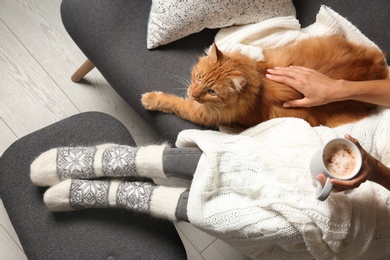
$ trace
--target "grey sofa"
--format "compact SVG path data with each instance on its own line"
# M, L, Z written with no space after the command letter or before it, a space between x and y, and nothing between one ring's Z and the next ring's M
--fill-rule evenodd
M176 77L190 75L190 70L198 56L203 54L203 50L211 44L217 31L207 29L151 51L146 48L147 21L151 4L150 0L115 1L69 0L62 0L61 12L64 26L77 45L123 99L128 102L141 117L159 133L161 139L174 142L179 131L189 128L202 128L171 115L147 111L142 106L140 102L141 94L148 91L159 90L181 95L185 95L185 86L180 83ZM387 29L389 22L390 6L387 0L376 0L369 2L361 0L353 1L323 0L316 1L294 0L298 18L303 28L313 23L321 4L325 4L349 20L367 36L389 54L390 50L390 34Z

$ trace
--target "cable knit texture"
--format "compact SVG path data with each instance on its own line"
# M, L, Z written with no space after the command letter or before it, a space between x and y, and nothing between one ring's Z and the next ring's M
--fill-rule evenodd
M375 183L366 182L357 189L348 192L332 193L325 202L318 201L315 196L317 182L313 180L309 171L309 162L315 150L330 140L348 133L357 138L368 152L390 167L390 109L385 109L374 115L358 122L332 129L325 127L312 127L302 119L281 118L268 121L247 130L238 135L231 135L214 131L187 130L180 133L176 145L180 147L199 146L204 152L200 160L191 186L188 204L188 216L191 223L225 241L243 253L255 259L313 259L384 259L390 258L390 208L390 192Z
M354 25L329 7L323 5L318 12L315 23L305 28L301 28L299 21L295 16L281 16L272 18L253 24L224 28L219 31L215 37L215 41L219 49L225 52L239 51L255 59L260 60L264 58L263 53L263 49L277 47L315 36L336 35L343 35L348 39L354 42L365 45L378 48L377 45L360 32Z

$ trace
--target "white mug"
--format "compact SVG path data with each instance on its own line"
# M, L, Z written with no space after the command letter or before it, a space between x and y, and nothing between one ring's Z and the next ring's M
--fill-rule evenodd
M314 179L320 174L323 173L327 178L324 186L319 184L316 191L316 198L321 201L324 201L330 194L333 186L330 182L330 179L348 180L354 178L360 171L362 164L362 156L357 146L350 140L343 138L337 138L330 141L314 153L310 162L310 170Z

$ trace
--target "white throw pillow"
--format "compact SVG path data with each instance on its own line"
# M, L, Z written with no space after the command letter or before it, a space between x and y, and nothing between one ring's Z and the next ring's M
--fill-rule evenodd
M149 17L147 37L147 48L152 49L169 43L207 28L221 28L236 25L241 25L259 22L271 18L281 16L295 16L295 8L291 0L153 0Z

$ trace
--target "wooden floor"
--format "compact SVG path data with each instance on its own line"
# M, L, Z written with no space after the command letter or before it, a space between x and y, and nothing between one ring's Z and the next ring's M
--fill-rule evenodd
M68 35L63 27L59 13L61 0L40 0L36 1L22 0L0 0L0 155L16 140L34 131L77 113L88 111L99 111L107 113L116 117L126 126L133 135L137 144L149 143L154 140L154 134L123 100L117 95L97 70L93 70L87 77L88 84L76 84L70 81L71 74L84 62L85 57ZM244 259L239 253L221 241L207 234L196 229L188 223L178 223L177 229L186 247L189 259ZM12 231L0 232L0 247L7 245L8 251L12 253L14 246L8 241L17 241ZM9 225L5 219L6 213L1 213L0 218L0 229L10 230ZM7 241L7 233L10 237ZM2 209L0 203L0 214Z

